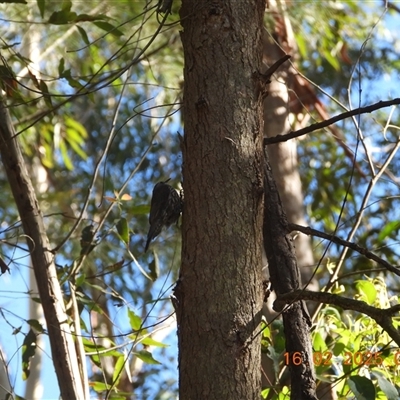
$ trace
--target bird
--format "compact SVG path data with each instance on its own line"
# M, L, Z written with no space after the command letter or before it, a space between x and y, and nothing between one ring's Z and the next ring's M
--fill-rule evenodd
M183 202L182 195L177 192L174 188L167 183L170 179L163 182L158 182L153 189L150 208L149 221L150 227L147 236L145 248L145 253L147 252L150 242L161 233L162 227L168 227L178 221L178 220L183 208Z

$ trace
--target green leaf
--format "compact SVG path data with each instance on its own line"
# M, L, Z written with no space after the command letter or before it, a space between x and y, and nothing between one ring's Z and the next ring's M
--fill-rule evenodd
M382 230L380 232L377 239L378 241L382 241L384 239L388 236L389 236L393 233L397 234L398 230L399 232L400 225L400 221L396 220L395 220L386 224Z
M341 341L337 341L334 346L333 349L333 354L336 356L338 356L344 353L344 349L346 348L345 344Z
M65 68L65 61L63 57L62 57L59 62L58 69L59 77L62 78L63 76L63 75Z
M134 352L135 355L144 362L148 364L156 364L161 365L161 363L154 359L152 355L149 351L145 350L143 350L139 352Z
M318 331L314 336L313 344L313 348L317 351L322 352L326 351L328 349L324 339L320 333Z
M350 388L358 400L375 400L376 393L375 388L371 380L361 376L351 376L348 380L348 384Z
M297 42L298 48L300 53L303 58L307 58L307 47L304 35L300 34L295 34L296 44Z
M63 78L67 79L67 80L70 86L77 89L81 89L83 87L81 83L77 80L72 77L70 69L63 71L62 79Z
M75 22L86 22L90 21L90 22L102 20L107 20L108 18L108 17L102 14L93 15L85 14L79 14L76 19Z
M80 144L84 144L84 139L88 137L88 134L86 128L78 121L74 119L67 116L65 118L65 123L67 128L70 132L70 136L69 140L73 140Z
M96 301L93 300L86 295L80 292L77 292L76 295L78 303L79 303L85 306L87 310L92 311L98 312L100 314L104 314L103 310L101 308Z
M123 35L123 34L119 29L115 27L111 24L107 22L101 21L96 21L98 22L93 22L96 26L105 31L115 36L119 37Z
M81 157L85 160L87 159L87 153L83 150L83 146L85 143L85 139L89 136L85 128L82 124L75 120L67 116L65 118L66 131L65 134L65 139L73 150Z
M82 340L86 352L89 353L97 353L97 352L103 356L107 355L108 356L112 356L119 357L121 353L114 349L109 349L97 343L95 343L88 339L84 337L83 336ZM110 340L110 344L111 346L115 346L114 342Z
M160 271L159 265L159 261L158 257L156 253L152 253L154 254L154 258L153 259L150 263L149 266L150 276L153 281L154 281L158 278Z
M161 342L159 342L155 340L150 337L146 337L148 338L145 338L140 341L141 343L141 344L149 346L162 347L164 348L169 347L168 345Z
M5 3L9 4L13 3L26 4L28 3L24 0L0 0L0 3Z
M369 305L371 305L375 302L377 295L377 291L375 287L372 282L366 281L357 281L356 286L358 290L363 296L363 297Z
M119 353L119 356L116 362L114 367L113 378L112 380L114 385L117 386L121 378L123 369L124 369L125 365L125 357L122 355L124 354Z
M40 324L38 320L34 319L30 319L26 321L30 326L30 327L35 329L36 331L40 333L44 333L44 329L42 325L43 324Z
M377 378L378 384L380 388L385 394L388 400L398 400L399 396L399 394L394 385L389 381L379 372L374 372L375 373L373 375Z
M86 275L83 273L77 277L75 283L76 287L80 287L84 283L86 279Z
M129 242L129 230L128 223L126 219L127 218L120 218L116 225L117 231L122 241L126 244L130 243Z
M142 319L132 311L133 310L128 309L128 316L130 324L131 327L133 331L139 331L142 326Z
M22 360L23 380L29 379L28 378L30 374L30 361L33 356L34 358L36 347L36 335L32 329L30 329L28 333L25 337L22 347Z
M88 45L90 44L90 42L86 32L83 28L78 25L76 26L85 44Z
M61 7L63 11L70 11L72 7L72 1L70 0L62 0L62 5Z
M90 382L89 384L92 388L95 391L99 393L106 391L109 389L109 385L106 384L102 382Z
M40 82L39 86L41 91L43 95L44 100L48 108L52 109L53 107L52 103L51 96L49 93L49 91L46 83L42 80L40 80Z
M121 392L117 392L119 393L112 392L108 397L109 400L125 400L131 396L132 394L133 393Z
M68 170L72 171L74 168L71 158L69 157L66 144L64 140L60 140L59 147L61 152L62 158L64 162L65 166Z
M53 12L48 21L49 23L57 25L67 24L75 21L77 14L68 10L64 10L60 11L57 11Z
M37 0L37 4L40 12L40 14L42 18L44 17L45 7L45 0Z

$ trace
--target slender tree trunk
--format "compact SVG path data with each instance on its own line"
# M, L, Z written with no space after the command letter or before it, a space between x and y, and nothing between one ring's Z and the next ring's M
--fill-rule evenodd
M38 335L36 339L36 348L35 357L32 358L30 364L30 373L25 385L25 398L39 399L43 398L44 387L43 383L40 379L41 372L43 369L43 352L46 351L45 346L44 335ZM32 61L31 67L35 72L36 79L42 79L39 74L40 66L36 61L40 56L40 50L39 45L41 42L43 32L36 29L36 25L32 24L24 35L23 38L21 53L26 57ZM29 171L33 179L33 183L37 193L44 194L48 189L48 177L47 172L37 156L34 160ZM42 305L31 299L29 301L29 318L38 321L42 324L44 323L44 318ZM37 297L38 289L35 277L34 268L29 268L29 287L31 292ZM32 15L33 9L31 9L28 17L28 21L34 20ZM39 99L39 94L36 95Z
M265 1L231 0L207 1L183 0L181 14L183 29L182 37L185 59L184 115L185 131L182 147L184 161L183 178L185 201L182 230L183 240L181 277L175 290L178 323L180 399L260 399L260 338L258 334L262 305L261 247L262 239L263 172L262 133L262 100L255 77L260 69L261 53L261 31Z
M295 255L292 239L288 233L288 223L271 169L268 158L267 150L265 150L265 158L266 162L264 175L265 189L264 224L263 226L264 246L268 259L271 283L274 290L278 296L296 290L300 287L300 274ZM310 333L311 321L303 301L298 301L286 306L276 300L273 307L277 311L282 312L285 336L285 344L286 350L289 355L289 368L291 375L291 400L316 400L316 387ZM301 361L293 361L293 355L299 355Z
M43 218L29 177L26 168L8 110L2 101L0 101L0 146L1 156L19 213L29 249L44 313L51 346L53 361L57 376L62 398L70 400L79 399L84 399L82 383L73 339L70 330L60 287L54 262L54 256L50 251L50 246L44 227Z

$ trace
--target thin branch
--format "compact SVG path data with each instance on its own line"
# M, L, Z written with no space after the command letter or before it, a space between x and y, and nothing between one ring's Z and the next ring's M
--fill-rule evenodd
M262 74L260 74L263 78L265 81L269 81L269 80L273 74L277 71L282 64L291 58L291 56L287 54L284 55L284 56L279 59Z
M114 116L112 124L112 128L108 136L107 142L102 154L97 162L90 186L85 200L79 216L73 227L72 227L70 231L58 245L51 251L54 253L58 251L62 247L63 247L68 240L77 229L81 222L89 204L91 193L93 189L94 183L100 170L100 166L107 154L109 148L114 138L115 125L118 112L119 105L122 98L122 95L126 87L126 83L129 77L128 73L120 95L120 99L117 105L117 109ZM166 14L164 17L162 22L147 44L140 51L139 56L136 56L128 66L123 68L123 72L128 71L145 52L150 46L156 38L166 20L168 15ZM149 151L150 151L152 144L150 145L140 160L139 165L135 170L135 173ZM121 189L121 191L125 188L128 182L132 177L134 173L131 173L128 179ZM100 229L101 223L95 233ZM113 206L113 204L109 209L110 212ZM157 131L153 138L159 132ZM160 127L164 124L164 120ZM107 211L106 215L108 215Z
M348 242L352 240L358 228L361 223L366 207L367 208L369 199L375 186L382 175L388 167L400 147L400 137L391 150L384 163L378 172L374 176L370 182L367 188L360 207L358 212L356 215L356 220L347 238ZM343 265L346 255L348 249L344 248L341 254L338 262L334 272L330 278L330 282L327 283L326 287L327 291L332 285L332 281L336 280L342 265Z
M351 249L359 253L381 265L390 271L399 276L400 276L400 268L394 266L389 263L368 250L352 242L342 239L337 236L316 230L310 227L305 227L297 224L289 223L288 228L292 231L298 231L308 235L314 236L331 241L332 242Z
M276 301L282 303L290 303L294 301L300 300L298 299L315 301L321 303L334 305L345 310L352 310L367 315L376 321L389 335L396 343L400 347L400 334L397 329L393 326L391 318L394 315L398 314L400 310L400 305L396 305L385 309L381 309L373 307L362 301L346 298L335 294L323 292L317 292L302 290L297 290L292 292L279 295Z
M264 145L266 145L283 142L302 136L315 131L329 126L347 118L360 114L370 113L379 109L395 105L400 105L400 98L396 98L391 100L385 101L381 101L371 105L364 107L362 107L342 113L327 120L316 123L302 129L295 131L291 131L284 135L279 135L268 138L264 138Z
M392 2L387 2L387 8L395 11L398 13L400 13L400 8L397 6Z

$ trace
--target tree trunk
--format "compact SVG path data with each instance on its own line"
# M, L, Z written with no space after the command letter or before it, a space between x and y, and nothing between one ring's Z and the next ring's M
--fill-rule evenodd
M262 305L261 246L262 241L263 173L262 130L262 99L255 77L261 66L261 35L264 1L227 0L211 1L183 0L181 14L183 29L182 37L185 59L184 115L185 133L182 145L184 163L183 170L183 183L185 200L182 230L183 239L181 275L175 291L178 323L180 399L260 399L260 337L259 333Z
M264 176L265 194L264 220L263 229L265 251L268 259L271 283L274 290L278 297L278 301L274 303L274 310L282 313L284 326L286 351L289 355L289 368L291 375L291 400L316 400L316 387L310 333L311 321L303 301L297 301L285 306L279 302L279 295L296 290L300 287L300 275L294 250L292 239L288 233L288 223L272 173L268 158L267 150L265 150L265 172Z
M0 147L2 159L19 213L30 253L40 297L44 312L51 346L53 362L57 376L62 398L70 400L84 398L83 389L73 338L68 324L68 320L54 262L54 256L50 251L50 246L44 227L43 218L29 177L26 168L8 110L2 101L0 101Z

